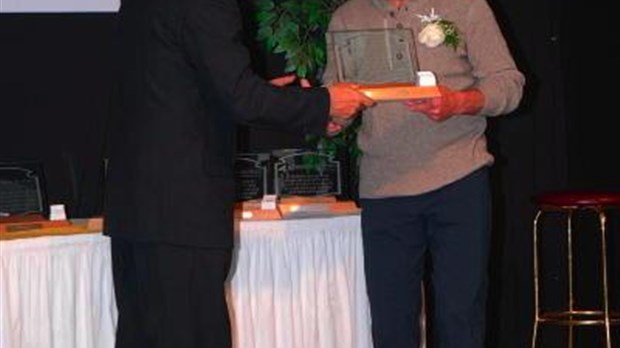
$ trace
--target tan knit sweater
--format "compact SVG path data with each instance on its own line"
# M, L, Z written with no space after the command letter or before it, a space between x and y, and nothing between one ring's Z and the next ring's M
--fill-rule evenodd
M436 15L454 22L460 33L462 43L456 49L443 45L431 49L415 41L419 69L432 71L436 75L438 83L456 90L477 88L485 95L485 105L478 115L457 115L442 122L433 121L423 114L411 112L400 102L383 102L365 111L358 142L362 151L360 181L360 197L372 198L415 195L431 191L462 178L475 170L492 163L494 158L488 151L485 137L486 117L506 114L514 110L521 100L525 77L517 69L493 14L485 0L411 0L399 9L392 8L386 0L350 0L334 12L330 25L330 30L374 29L403 27L413 29L414 39L423 26L418 15L428 15L433 8ZM322 81L327 84L336 80L336 69L333 55L328 52L328 63Z

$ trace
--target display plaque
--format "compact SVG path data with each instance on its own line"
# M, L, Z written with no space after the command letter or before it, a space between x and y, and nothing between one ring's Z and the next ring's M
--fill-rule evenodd
M7 217L34 214L38 214L47 215L47 197L44 184L42 166L38 163L0 163L0 217Z
M243 201L262 198L268 191L268 172L270 157L270 153L243 153L237 155L235 161L236 201Z
M284 151L274 152L274 180L275 194L279 196L300 196L341 195L342 191L341 172L341 163L326 154L320 152L307 150L286 150ZM313 161L308 161L309 158L313 158Z
M397 100L427 98L439 96L439 92L434 83L422 85L418 83L420 75L418 66L413 32L409 29L388 28L388 29L354 30L331 31L326 34L326 42L335 63L338 82L352 82L360 85L360 90L374 100ZM429 72L425 72L427 76Z

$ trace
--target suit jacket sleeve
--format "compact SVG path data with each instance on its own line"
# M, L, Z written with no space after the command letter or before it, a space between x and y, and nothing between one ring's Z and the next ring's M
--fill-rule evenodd
M208 95L213 96L224 103L230 110L236 122L244 124L269 125L285 129L300 131L306 134L324 134L329 115L329 92L324 88L276 87L258 76L251 70L249 53L242 40L242 20L239 8L234 0L188 0L181 26L181 39L189 60L197 72L201 85Z

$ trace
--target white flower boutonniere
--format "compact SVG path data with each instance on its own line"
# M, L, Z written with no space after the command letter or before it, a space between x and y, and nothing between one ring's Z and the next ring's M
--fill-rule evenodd
M458 46L461 39L458 31L453 22L444 19L435 13L434 8L432 8L430 14L426 15L418 15L424 25L423 29L418 35L419 42L431 48L439 46L441 43L456 49Z

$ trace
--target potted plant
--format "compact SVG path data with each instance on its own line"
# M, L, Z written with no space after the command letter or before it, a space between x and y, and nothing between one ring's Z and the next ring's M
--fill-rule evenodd
M285 73L294 73L301 77L320 83L320 78L326 63L326 48L325 35L333 11L347 0L257 0L254 16L257 31L256 38L263 43L268 51L277 54L282 54L285 59ZM361 152L357 146L357 131L360 125L361 120L358 116L350 126L334 137L316 137L308 136L306 139L310 145L335 158L344 158L348 168L346 171L349 175L349 198L356 198L358 171L358 162ZM320 158L309 156L307 160L309 164L316 167L320 165Z

